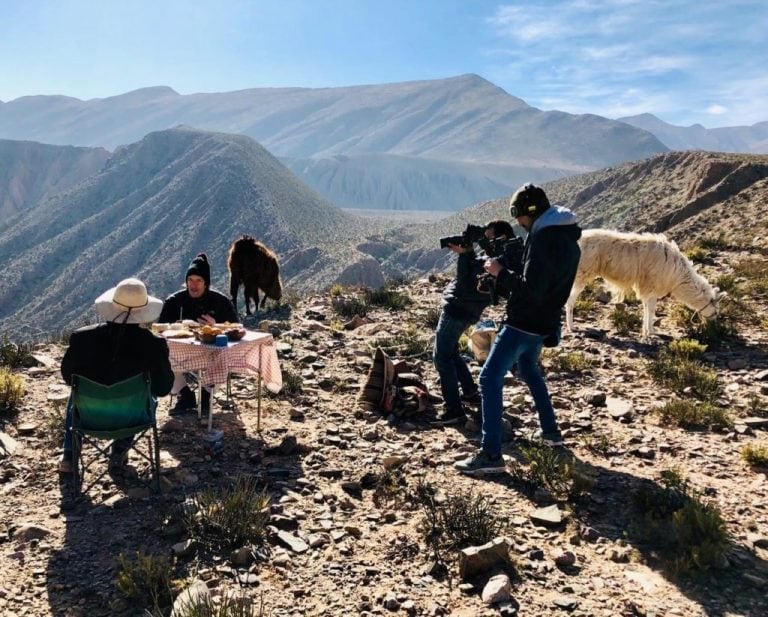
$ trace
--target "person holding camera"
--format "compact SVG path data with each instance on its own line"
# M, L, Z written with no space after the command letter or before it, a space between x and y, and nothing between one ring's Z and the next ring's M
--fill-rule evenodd
M486 256L480 257L475 254L473 245L476 241L489 252L489 257L494 255L494 247L501 245L505 239L515 237L512 227L507 221L493 221L484 227L470 225L462 236L446 238L445 245L458 255L456 277L444 290L440 316L436 330L434 349L434 364L439 376L444 405L443 410L431 424L441 426L464 424L467 418L462 402L480 403L480 394L468 367L459 352L459 340L463 332L478 320L491 301L490 293L478 290L478 278L484 274L483 267Z
M544 190L532 184L526 184L515 192L510 201L510 213L528 233L524 245L522 273L516 273L506 268L496 259L489 259L483 268L496 279L496 288L508 296L505 320L480 374L483 425L481 447L473 456L455 464L457 470L464 474L497 473L506 470L501 454L502 432L502 397L504 376L517 363L517 374L526 382L537 409L540 427L535 436L547 445L561 446L563 442L557 423L547 387L539 368L539 357L543 346L554 346L558 344L563 309L575 277L580 257L579 239L582 233L575 216L569 209L557 205L551 206Z

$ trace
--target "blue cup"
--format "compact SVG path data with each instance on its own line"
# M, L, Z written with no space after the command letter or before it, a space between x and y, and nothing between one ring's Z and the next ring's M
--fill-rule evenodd
M226 347L228 343L228 339L226 335L224 334L220 334L216 336L215 341L215 346L220 347Z

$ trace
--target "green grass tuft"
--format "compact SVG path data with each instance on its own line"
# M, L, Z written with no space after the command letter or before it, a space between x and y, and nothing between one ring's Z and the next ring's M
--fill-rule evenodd
M724 520L716 504L704 501L701 495L691 487L681 474L673 470L662 472L661 486L654 484L641 486L632 496L634 520L630 531L653 549L658 555L666 569L675 576L704 571L719 566L730 544L730 537Z
M630 309L626 301L623 303L616 304L609 316L610 320L618 334L623 335L628 335L631 333L640 331L642 324L642 313L635 308Z
M119 567L115 583L116 588L137 607L147 608L154 615L166 614L173 602L172 563L167 557L138 552L131 558L122 553L118 557Z
M707 402L692 400L675 400L667 403L661 407L654 410L660 417L662 424L676 426L687 429L708 429L713 427L732 428L733 421L725 410Z
M716 398L720 390L715 370L696 360L690 359L690 354L696 353L697 347L689 343L667 346L661 348L656 359L649 363L649 373L656 382L683 394L692 394L705 401L711 401Z
M768 467L768 445L749 443L743 446L740 452L740 457L750 465L758 467Z
M7 368L0 368L0 413L5 412L11 412L17 409L23 397L25 390L25 383L23 377L15 374Z
M269 497L266 491L258 489L256 483L250 477L238 476L228 487L217 489L207 489L198 494L185 504L182 516L182 523L191 538L196 538L206 547L212 550L230 550L249 545L261 546L265 539L266 527L269 517Z

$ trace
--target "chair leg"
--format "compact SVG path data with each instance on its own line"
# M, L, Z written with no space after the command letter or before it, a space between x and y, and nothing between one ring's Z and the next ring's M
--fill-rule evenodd
M150 453L153 458L153 475L156 492L160 493L161 489L160 482L160 457L159 440L158 429L156 423L153 423L152 430L152 436L150 440L151 444L150 445L151 452Z
M81 469L82 443L78 434L73 431L72 434L72 487L76 500L82 496L82 487L84 471L84 468Z

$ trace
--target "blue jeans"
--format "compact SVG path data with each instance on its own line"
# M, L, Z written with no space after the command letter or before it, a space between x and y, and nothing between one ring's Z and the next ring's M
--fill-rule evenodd
M477 391L477 387L466 363L460 355L458 343L462 333L473 323L452 317L442 309L436 331L434 350L434 365L439 375L442 394L446 408L458 408L460 404L459 384L464 394L471 394Z
M70 427L72 426L74 409L73 396L70 395L67 405L65 416L65 425L63 447L65 457L71 457L73 449L73 436ZM112 452L116 455L120 454L128 450L133 442L133 437L126 437L112 442ZM156 411L157 403L156 397L152 396L151 401L153 415Z
M501 454L502 431L502 396L504 376L517 363L517 373L528 386L538 412L540 426L544 433L556 432L558 428L548 390L539 368L539 356L542 348L543 336L529 333L504 325L496 338L481 372L479 381L482 395L482 414L483 418L482 441L482 449L492 457Z

